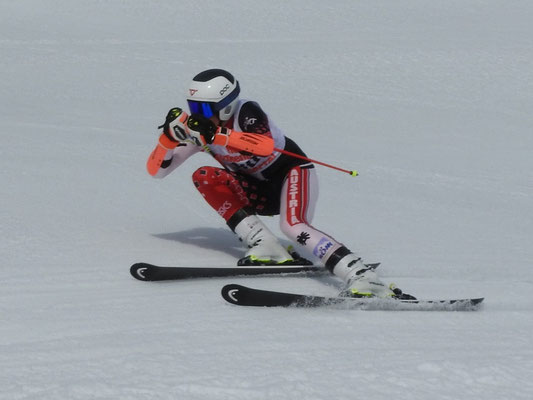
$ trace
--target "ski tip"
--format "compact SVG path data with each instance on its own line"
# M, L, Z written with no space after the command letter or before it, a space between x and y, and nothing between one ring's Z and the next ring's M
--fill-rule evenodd
M239 305L242 298L241 293L242 295L242 290L245 287L237 284L229 284L224 286L221 290L221 294L224 299L228 302L232 304Z
M151 281L150 277L146 273L148 268L147 264L143 263L134 263L130 268L130 274L135 278L142 281Z
M480 304L484 301L484 297L480 298L474 298L470 299L470 301L471 305L475 306Z

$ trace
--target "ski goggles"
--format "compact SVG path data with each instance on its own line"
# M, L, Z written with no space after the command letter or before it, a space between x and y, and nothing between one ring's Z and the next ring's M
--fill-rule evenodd
M240 87L238 81L236 86L231 93L219 102L207 102L191 100L187 100L191 114L195 113L200 114L207 118L209 118L214 115L218 116L218 112L226 107L232 103L238 96L240 92Z
M216 110L216 103L187 100L191 114L200 114L207 118L209 118L213 116L219 110Z

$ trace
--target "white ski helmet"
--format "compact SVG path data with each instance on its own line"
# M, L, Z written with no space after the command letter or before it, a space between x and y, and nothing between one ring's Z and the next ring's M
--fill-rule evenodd
M194 77L188 89L186 97L191 113L198 113L203 115L208 118L214 115L218 117L220 121L226 121L230 119L235 112L237 105L240 89L238 81L227 71L220 69L209 69L198 74Z

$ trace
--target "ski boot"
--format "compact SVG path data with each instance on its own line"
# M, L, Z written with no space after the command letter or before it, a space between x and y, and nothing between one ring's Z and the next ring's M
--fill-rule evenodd
M312 265L311 262L299 256L298 253L289 251L284 248L273 234L263 223L256 214L246 215L233 229L241 241L243 241L249 248L244 257L239 260L237 264L241 266L266 265Z
M377 266L376 264L368 265L364 264L361 258L355 254L348 251L345 247L341 247L336 253L342 255L333 267L332 272L337 276L347 282L347 288L340 293L341 296L352 297L368 297L391 298L406 300L415 300L413 296L404 293L398 288L392 284L388 286L384 284L378 276L375 270Z

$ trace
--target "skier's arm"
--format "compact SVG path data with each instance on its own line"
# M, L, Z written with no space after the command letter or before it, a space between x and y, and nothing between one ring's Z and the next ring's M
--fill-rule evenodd
M164 178L178 167L191 156L201 150L201 148L191 143L180 143L173 149L166 149L159 143L151 153L147 163L147 168L150 175L155 178Z
M166 176L180 165L193 154L201 150L200 148L192 143L186 143L188 136L186 132L186 126L188 115L179 108L173 108L168 113L164 124L158 128L163 128L163 133L161 134L157 145L150 155L147 162L147 169L149 174L156 178L162 178Z
M188 133L199 146L210 144L218 145L230 148L234 150L248 153L260 156L269 156L274 150L274 142L271 137L261 134L235 131L224 127L216 127L213 122L199 114L192 114L189 118L187 122Z

